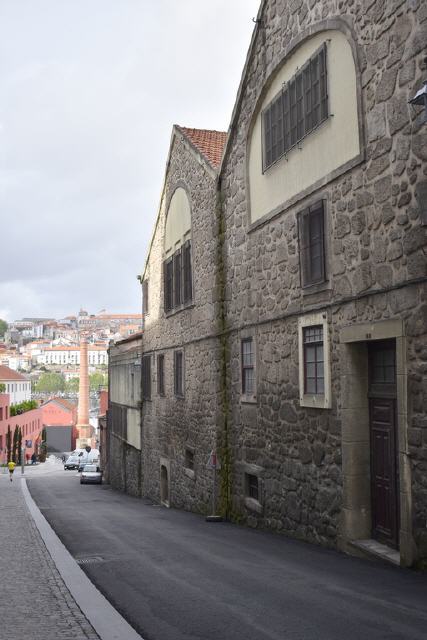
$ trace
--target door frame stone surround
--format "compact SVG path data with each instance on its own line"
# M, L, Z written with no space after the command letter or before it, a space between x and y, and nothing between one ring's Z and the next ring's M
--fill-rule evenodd
M397 439L399 474L398 499L400 507L399 549L401 566L411 566L416 558L416 549L412 532L412 489L410 456L408 447L406 339L404 331L404 322L400 318L369 323L356 324L342 328L340 332L340 363L342 442L343 502L339 541L341 550L355 552L351 545L353 541L370 539L372 527L370 461L370 437L368 387L368 353L367 342L375 340L396 339L397 425Z

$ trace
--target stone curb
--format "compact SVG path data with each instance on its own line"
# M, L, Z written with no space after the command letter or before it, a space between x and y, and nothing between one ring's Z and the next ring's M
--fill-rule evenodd
M79 607L100 638L102 640L144 640L141 636L132 628L92 583L60 540L39 509L32 497L28 489L25 478L21 478L21 487L26 504L38 530L65 584Z

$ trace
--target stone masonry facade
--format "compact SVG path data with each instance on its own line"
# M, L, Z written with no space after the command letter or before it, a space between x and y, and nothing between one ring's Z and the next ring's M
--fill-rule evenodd
M211 166L177 126L174 130L159 213L142 280L148 280L150 305L144 328L143 353L151 357L151 399L142 401L140 494L176 507L204 513L209 512L213 477L205 465L211 449L216 449L221 459L218 508L229 519L349 552L356 552L355 542L371 537L373 517L371 508L368 385L368 351L377 340L391 340L396 348L397 501L399 506L398 549L402 566L427 563L427 374L426 229L422 216L427 178L427 131L421 110L407 104L426 79L427 9L422 0L264 0L260 7L220 167ZM352 50L356 76L360 146L360 156L257 220L250 220L248 149L253 125L271 78L297 49L315 35L326 31L344 34ZM167 210L176 187L184 187L190 202L194 294L192 305L173 313L164 313L163 249ZM322 408L301 402L301 325L312 317L325 328L330 366L330 401ZM324 202L326 283L306 290L301 285L298 215L306 207L320 200ZM242 344L251 339L254 350L255 393L249 398L242 395ZM173 352L184 350L185 390L182 399L173 394ZM165 355L165 395L157 394L157 355ZM186 468L187 450L194 452L194 469ZM110 459L124 454L110 451Z
M216 431L221 408L219 400L220 391L217 287L217 255L216 172L190 140L176 127L173 132L167 173L157 221L143 279L148 281L149 311L145 318L143 345L145 355L151 358L151 398L143 400L142 418L143 494L176 507L207 513L212 483L212 472L205 467L210 451L216 448ZM171 200L177 188L184 188L190 205L191 217L192 286L193 290L192 303L165 315L163 305L164 293L163 270L166 217ZM174 392L174 353L178 350L183 353L184 394L179 398ZM158 356L164 357L164 396L158 393ZM165 468L167 475L167 495L161 495L161 465ZM186 463L186 454L192 457L192 463Z

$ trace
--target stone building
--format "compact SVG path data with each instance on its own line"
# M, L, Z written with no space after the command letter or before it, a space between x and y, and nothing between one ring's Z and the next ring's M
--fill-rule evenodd
M108 407L107 416L100 421L100 447L101 463L106 472L106 480L110 482L113 487L137 496L141 496L141 397L140 393L141 385L141 370L142 334L138 333L115 343L111 343L109 350L109 376Z
M427 11L419 0L369 0L346 3L331 0L264 0L261 4L227 135L174 127L159 215L142 279L146 317L142 351L141 492L166 504L205 512L210 498L210 477L205 465L210 450L217 449L221 460L219 507L228 518L353 553L377 554L406 566L427 561L427 436L425 378L427 354L425 228L422 217L427 181L427 134L422 111L407 104L422 85L426 71ZM214 140L219 154L225 141L221 164L206 151Z
M221 132L191 129L175 126L173 130L165 179L158 216L142 278L144 298L144 326L142 371L143 473L142 492L166 504L203 512L207 509L212 481L212 472L205 467L210 451L216 448L217 425L221 419L221 395L219 319L220 312L218 235L217 172L227 134Z
M220 174L224 221L226 322L230 357L228 363L231 417L229 438L233 468L230 484L233 507L249 524L267 526L304 539L350 551L356 546L390 556L406 566L427 553L427 496L425 478L427 461L426 400L422 385L426 367L425 230L422 226L416 186L426 180L426 133L421 120L407 105L425 75L426 17L425 4L417 2L361 2L269 1L262 3L238 94ZM250 373L249 391L245 393L246 365Z

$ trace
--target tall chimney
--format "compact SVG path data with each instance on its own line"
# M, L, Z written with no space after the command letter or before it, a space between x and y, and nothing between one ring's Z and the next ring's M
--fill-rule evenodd
M91 435L91 427L89 421L89 388L88 365L88 345L86 340L83 336L80 341L80 367L78 413L77 427L79 434L78 440L81 447L83 447L91 443L89 442Z

